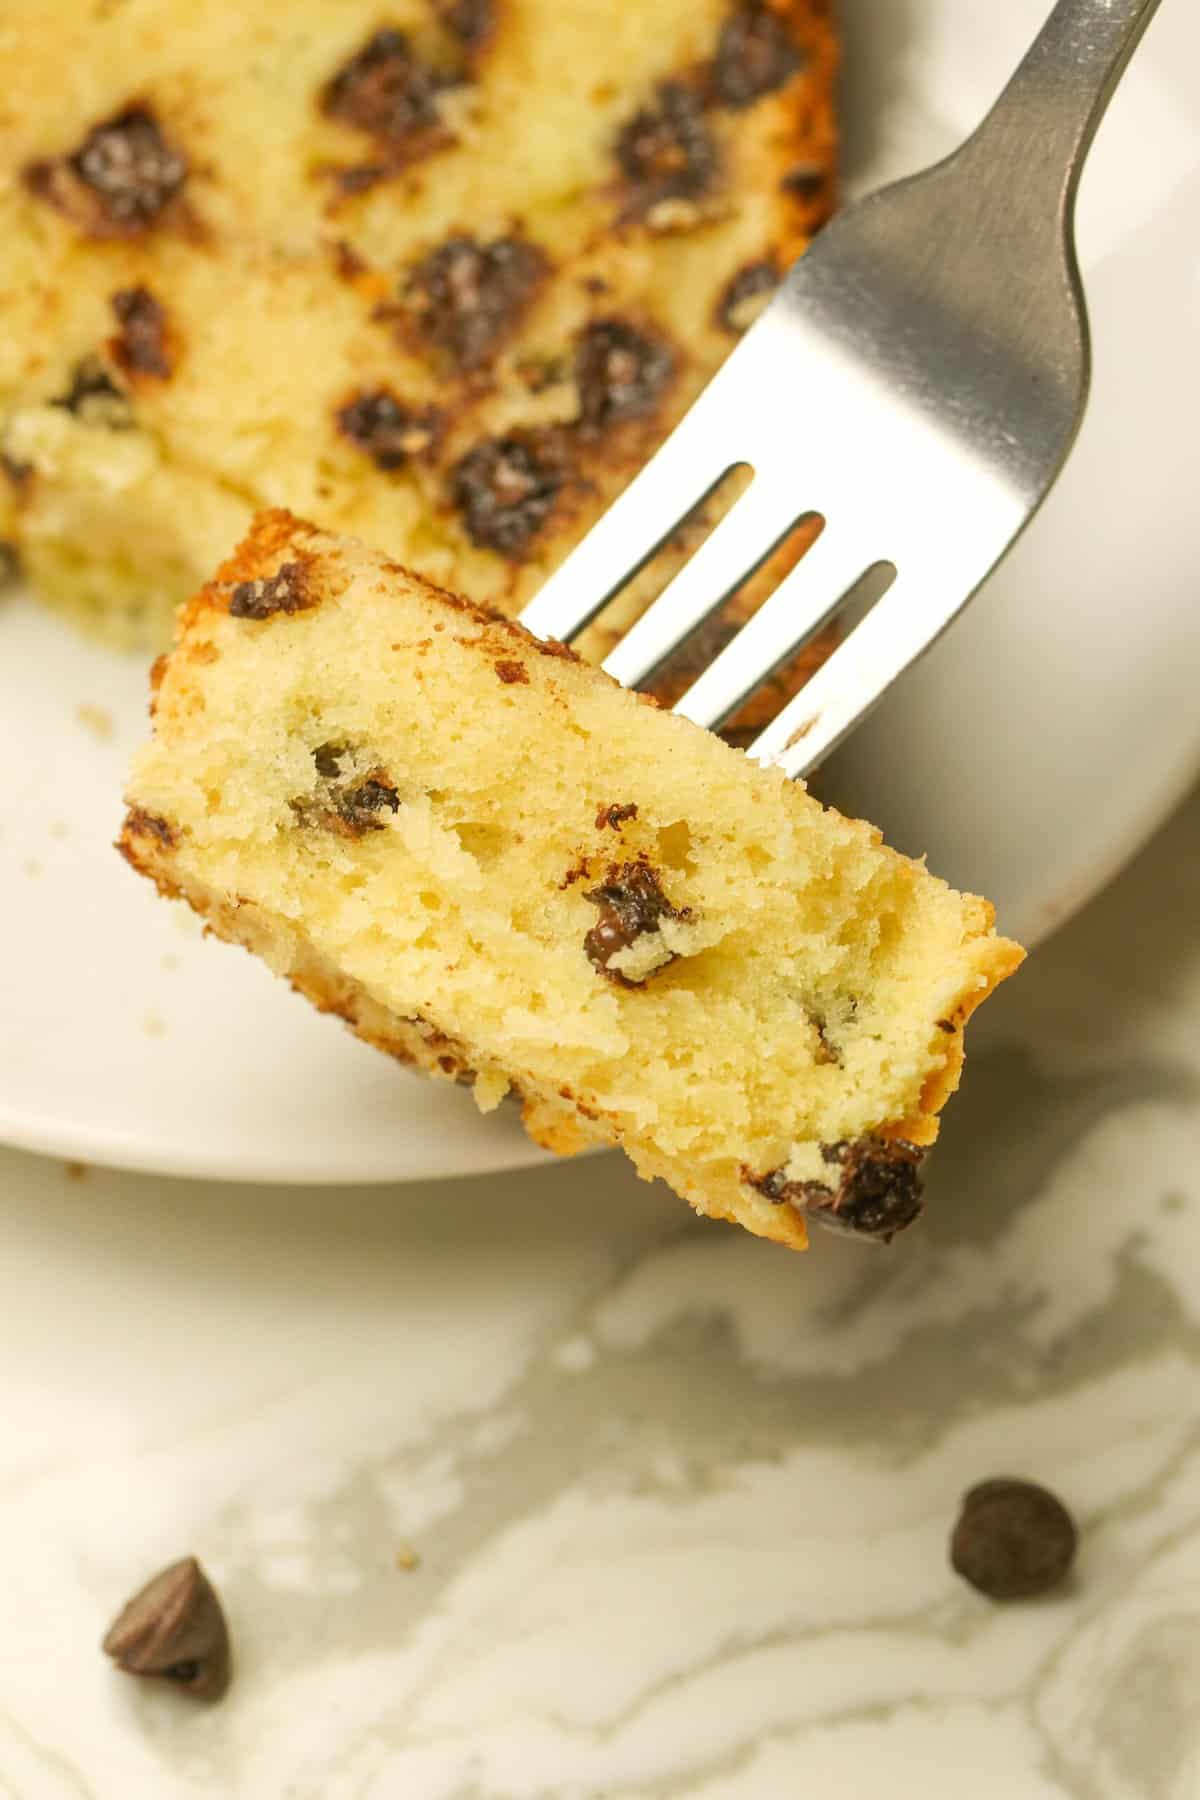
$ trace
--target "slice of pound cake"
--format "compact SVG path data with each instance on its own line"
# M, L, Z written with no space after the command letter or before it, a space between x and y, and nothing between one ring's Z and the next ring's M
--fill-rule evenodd
M219 935L249 946L320 1008L341 1015L362 1038L435 1076L470 1084L485 1109L513 1093L536 1140L565 1154L594 1141L621 1145L644 1177L661 1176L699 1211L800 1248L807 1215L886 1239L919 1212L921 1158L959 1076L965 1020L1023 954L993 931L992 910L883 846L875 830L825 809L796 785L500 615L433 587L361 545L272 511L182 614L176 648L155 667L154 736L135 764L121 850L168 895L183 895Z
M681 415L833 205L835 43L825 0L257 0L59 1L0 10L0 317L0 530L43 597L114 641L163 646L172 610L204 580L259 506L288 505L332 528L354 531L441 581L511 613L521 606ZM625 618L641 607L664 565L624 597ZM583 647L602 653L619 618Z

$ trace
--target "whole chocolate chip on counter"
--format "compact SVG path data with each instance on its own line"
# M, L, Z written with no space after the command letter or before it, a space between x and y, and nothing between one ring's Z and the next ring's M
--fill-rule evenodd
M196 1698L216 1701L226 1691L231 1673L231 1646L226 1621L217 1595L196 1558L190 1555L159 1572L127 1603L105 1635L102 1647L124 1673L168 1679Z
M956 1572L982 1593L995 1600L1031 1598L1049 1592L1063 1580L1072 1565L1077 1547L1077 1529L1063 1502L1045 1488L1024 1479L1002 1477L979 1483L966 1492L951 1541L950 1561Z

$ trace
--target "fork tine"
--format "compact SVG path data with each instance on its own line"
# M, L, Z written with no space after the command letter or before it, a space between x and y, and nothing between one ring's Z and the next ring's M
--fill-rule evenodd
M708 496L739 459L722 445L729 435L713 430L703 394L675 430L536 594L520 615L521 623L537 636L570 642L654 553L690 511Z
M846 595L876 561L864 549L854 530L840 531L826 527L814 545L729 644L680 699L674 710L702 725L716 730L784 662L826 623Z
M941 588L929 575L922 582L900 576L803 688L752 744L748 753L758 762L779 766L792 778L807 774L823 760L874 705L889 685L932 644L970 598L962 582L947 581Z
M686 637L765 561L798 518L793 482L785 486L757 477L671 582L615 648L602 666L623 685L634 686L658 668Z

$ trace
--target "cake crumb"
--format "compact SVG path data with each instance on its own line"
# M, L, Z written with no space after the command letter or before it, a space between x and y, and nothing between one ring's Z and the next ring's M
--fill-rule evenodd
M106 743L113 741L115 734L115 723L111 712L105 707L84 701L75 707L75 720L99 742Z
M411 1572L419 1568L421 1559L418 1553L409 1544L403 1544L395 1551L395 1565L397 1569L406 1572Z
M90 1173L90 1167L85 1163L77 1161L69 1161L64 1164L64 1172L67 1179L73 1182L80 1182L86 1179Z
M159 1038L165 1036L166 1030L165 1022L159 1014L151 1010L145 1014L143 1024L144 1031L147 1036L153 1038Z

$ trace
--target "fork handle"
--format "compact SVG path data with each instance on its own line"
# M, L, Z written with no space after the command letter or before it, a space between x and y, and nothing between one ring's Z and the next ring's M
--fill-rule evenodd
M990 166L992 183L1003 179L1004 191L993 185L992 200L1008 209L1015 208L1032 228L1070 216L1080 173L1097 128L1136 47L1160 4L1160 0L1060 0L995 106L965 148L972 160L978 151L981 167Z

